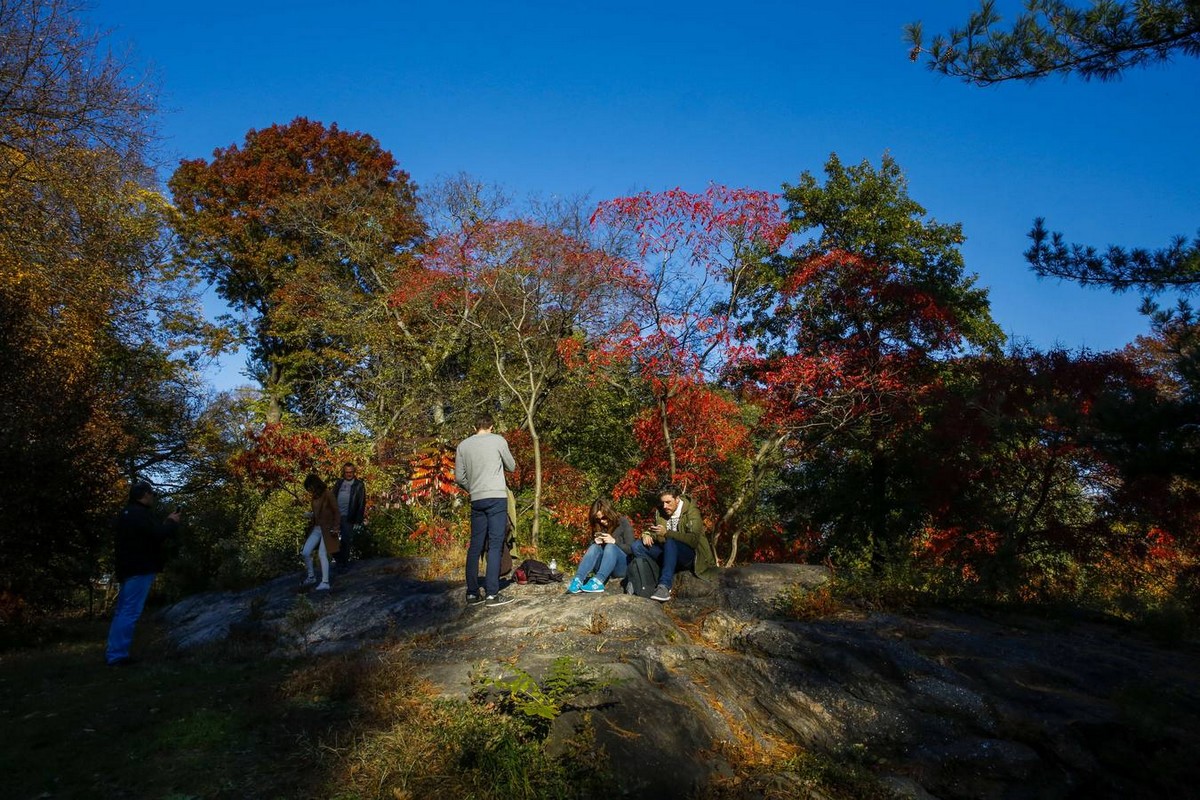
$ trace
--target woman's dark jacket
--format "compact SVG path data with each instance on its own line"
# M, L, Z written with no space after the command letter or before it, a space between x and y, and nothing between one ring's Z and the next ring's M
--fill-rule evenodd
M627 555L632 555L632 547L635 537L631 521L627 516L621 515L615 528L610 532L615 540L615 544ZM593 530L593 537L604 530L602 528L597 530Z
M165 564L165 540L174 534L178 524L171 520L159 522L154 518L150 508L137 501L128 503L115 520L115 549L116 577L121 583L131 576L159 573Z

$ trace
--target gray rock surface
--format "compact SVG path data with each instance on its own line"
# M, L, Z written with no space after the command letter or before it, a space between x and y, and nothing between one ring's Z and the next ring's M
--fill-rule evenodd
M988 617L945 611L909 615L848 613L807 623L780 618L773 601L789 586L811 589L828 579L824 568L800 565L749 565L721 571L707 580L681 574L673 601L663 604L623 594L614 580L603 595L565 595L563 585L507 587L515 602L499 608L467 607L461 581L419 581L411 561L359 561L335 575L331 593L300 592L297 574L246 592L200 594L164 611L173 642L184 650L236 637L260 638L281 654L323 653L361 646L363 642L401 639L425 677L447 696L466 697L473 668L500 676L515 665L537 677L560 655L570 655L618 680L606 695L583 700L620 783L613 793L631 797L703 796L705 783L726 770L730 748L750 742L766 753L780 741L869 764L884 791L900 798L1155 797L1163 788L1142 783L1138 754L1195 753L1200 714L1200 658L1194 648L1167 650L1101 623L1058 624L1025 617ZM565 712L553 727L549 747L580 722L584 709ZM1171 698L1163 708L1151 708L1154 724L1131 732L1129 720L1153 706L1155 693Z

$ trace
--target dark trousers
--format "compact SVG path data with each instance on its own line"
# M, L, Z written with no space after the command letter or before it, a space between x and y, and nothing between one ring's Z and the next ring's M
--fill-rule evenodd
M659 584L671 588L674 576L678 568L688 569L694 567L695 557L694 549L684 543L672 538L667 538L662 546L656 544L646 547L639 538L633 542L632 549L634 555L647 557L659 562L661 567Z
M486 595L490 596L499 593L500 562L507 521L507 498L490 498L471 502L470 517L471 538L466 561L467 594L479 594L478 564L486 541L487 555L484 588Z
M346 566L350 558L351 543L353 539L355 525L342 518L340 522L340 537L339 550L333 557L339 566Z

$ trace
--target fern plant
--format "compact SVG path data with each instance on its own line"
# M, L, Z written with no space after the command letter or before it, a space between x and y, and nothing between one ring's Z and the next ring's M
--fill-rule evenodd
M606 690L617 682L604 670L596 670L569 656L560 656L553 661L541 682L524 669L515 666L511 667L508 674L497 676L486 675L480 668L472 678L472 698L478 703L494 702L496 710L513 717L522 723L530 738L545 739L553 722L565 711L582 708L572 703L575 698L596 691Z

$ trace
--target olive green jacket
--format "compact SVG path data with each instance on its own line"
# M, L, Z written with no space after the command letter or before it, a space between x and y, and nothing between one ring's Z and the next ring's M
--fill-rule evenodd
M698 577L716 567L716 560L711 545L704 531L704 524L699 510L690 497L685 496L680 499L684 504L677 531L667 531L664 538L673 538L692 548L695 552L695 563L693 570ZM655 513L655 523L666 528L668 517L664 515L662 509L658 508Z

